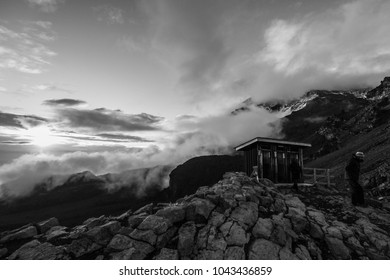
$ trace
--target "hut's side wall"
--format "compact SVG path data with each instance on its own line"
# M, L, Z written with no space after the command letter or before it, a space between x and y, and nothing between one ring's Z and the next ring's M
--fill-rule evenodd
M245 170L248 176L249 176L252 174L253 170L253 166L258 166L258 162L257 149L256 145L251 145L253 146L249 146L245 151L244 149L245 161Z

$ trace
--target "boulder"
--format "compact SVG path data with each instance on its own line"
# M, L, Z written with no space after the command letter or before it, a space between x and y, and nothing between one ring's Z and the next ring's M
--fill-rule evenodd
M211 212L215 207L215 206L212 202L208 201L210 200L198 198L194 199L187 205L186 210L186 220L199 222L203 222L207 220Z
M316 239L323 239L324 235L324 234L321 228L317 223L313 222L310 223L310 228L309 232L310 236Z
M227 245L227 243L220 233L218 233L215 227L211 227L210 229L208 238L207 243L207 249L213 250L215 251L220 250L224 251L226 249Z
M231 245L241 246L247 244L249 240L249 234L244 230L245 229L235 222L229 221L221 226L220 229L222 233L222 234L226 240L227 244L228 245L233 246Z
M286 247L283 247L279 252L279 256L280 260L298 260L299 258L294 254Z
M267 218L268 219L259 218L253 228L252 233L255 238L262 238L269 239L273 230L273 223L271 219Z
M324 214L318 211L312 210L308 210L308 214L309 218L310 219L317 223L318 225L323 226L328 226L328 222L327 224Z
M285 199L285 203L288 207L289 208L297 208L303 211L303 213L306 209L306 207L305 205L298 197L294 196L290 196Z
M135 260L140 259L139 254L139 253L134 247L127 249L120 252L111 253L109 257L113 260Z
M130 237L136 240L143 241L148 243L153 246L154 245L156 244L157 240L157 236L154 232L153 230L142 230L136 229L131 232Z
M122 251L131 247L132 243L132 239L126 236L119 234L117 234L112 238L107 247L107 249L115 251Z
M154 251L154 248L149 244L145 242L134 240L128 237L123 235L117 234L112 239L108 245L107 250L115 253L111 253L110 255L112 259L144 259L146 256Z
M69 259L65 251L65 247L59 246L57 247L49 243L41 243L37 240L34 240L27 243L22 246L8 257L9 260L58 260Z
M236 221L242 226L246 229L247 229L253 226L256 222L258 218L258 205L253 202L240 202L238 207L235 208L232 213L230 217L232 220Z
M18 240L31 238L38 234L37 230L35 226L31 226L24 228L19 231L12 233L1 238L0 243L4 243L9 242L14 240Z
M67 229L67 227L61 226L53 226L55 227L51 227L45 234L45 237L47 241L52 241L58 238L66 236L68 234Z
M154 233L158 235L163 233L167 231L170 226L172 225L170 221L166 218L155 215L150 215L142 221L142 222L138 227L139 230L153 230Z
M1 259L7 255L8 251L8 249L6 248L0 248L0 259Z
M301 244L299 244L295 250L295 255L299 258L297 259L306 260L311 260L311 257L309 252L307 248Z
M106 218L103 214L102 216L95 218L97 217L90 218L83 222L83 226L84 225L89 229L97 226L102 225L107 222L107 216Z
M37 227L40 233L45 233L50 229L51 229L52 227L59 226L59 222L57 218L53 217L49 219L41 222L37 223Z
M163 217L169 220L171 224L177 223L182 221L185 219L185 215L186 213L184 207L181 205L174 205L176 206L172 206L161 209L162 210L157 211L155 215L158 216Z
M175 235L177 232L177 227L170 227L166 232L162 234L157 237L157 241L155 247L158 249L165 247L171 240Z
M249 249L248 258L250 260L275 260L279 259L279 252L282 248L280 246L268 240L260 238L261 239L257 239L250 245Z
M274 203L274 199L270 196L258 196L259 202L258 204L266 208L267 209Z
M194 222L190 221L188 222L187 222L181 226L178 232L179 236L178 237L178 250L181 257L190 255L193 250L194 246L194 238L196 234L196 227Z
M232 246L227 248L224 253L224 259L227 260L245 260L245 252L243 248L243 247L236 246Z
M328 235L332 237L342 240L343 238L341 231L337 228L333 226L330 226L325 229L327 235Z
M337 259L341 259L346 260L351 258L350 253L350 251L340 239L326 235L325 237L325 241L333 257Z
M215 250L203 250L199 252L196 259L201 260L223 260L224 256L224 252L221 250L213 251Z
M108 232L112 235L116 235L114 234L118 233L121 228L121 223L118 221L112 220L114 221L109 221L106 223L100 226L99 227L103 228L108 230Z
M82 239L77 239L75 240L70 244L66 246L66 250L74 256L74 258L79 258L83 256L88 255L97 251L101 249L103 245L100 245L92 241L91 239L87 238L80 238Z
M290 220L292 224L294 232L298 234L303 231L307 228L309 224L304 211L300 208L290 207L289 208L287 216Z
M90 239L94 242L100 245L105 246L110 242L112 236L108 228L107 228L99 226L94 228L93 228L88 231L85 234L84 232L84 236Z
M222 225L225 221L226 220L226 216L223 214L219 213L215 211L213 211L210 216L209 218L209 222L208 223L213 226L218 227Z
M275 198L275 200L274 204L270 206L270 210L271 210L276 213L283 213L287 211L287 208L284 200L280 198ZM271 209L272 208L274 209Z
M179 255L178 251L173 249L163 248L158 255L153 258L156 260L177 260L179 259Z
M134 215L129 217L127 223L128 221L128 226L134 229L134 228L139 227L137 226L143 222L143 221L148 215L144 213L136 215Z

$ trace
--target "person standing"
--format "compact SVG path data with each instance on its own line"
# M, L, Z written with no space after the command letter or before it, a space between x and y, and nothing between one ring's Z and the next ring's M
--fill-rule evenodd
M355 152L357 153L353 154L350 160L345 169L347 174L349 183L351 190L351 196L352 204L355 206L364 206L365 202L364 196L364 192L362 187L359 183L360 169L361 162L365 161L364 160L364 153L362 152Z
M302 176L302 169L297 160L298 159L293 159L290 165L290 170L293 183L294 183L292 188L296 191L298 191L298 182L301 180Z

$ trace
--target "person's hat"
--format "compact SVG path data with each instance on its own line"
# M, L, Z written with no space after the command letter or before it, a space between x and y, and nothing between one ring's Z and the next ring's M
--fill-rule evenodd
M358 159L364 160L364 158L365 156L363 152L356 152L355 155Z

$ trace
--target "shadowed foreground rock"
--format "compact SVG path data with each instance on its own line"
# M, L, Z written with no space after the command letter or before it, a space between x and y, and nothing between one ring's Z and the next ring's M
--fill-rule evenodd
M235 259L390 259L390 238L388 232L371 221L371 217L389 217L387 212L376 213L372 208L362 209L350 208L347 214L352 218L350 223L341 222L327 213L305 205L301 199L291 194L281 194L269 180L263 180L259 183L249 178L243 173L226 173L221 181L211 187L202 187L194 194L178 200L175 204L148 205L133 213L129 211L117 217L101 217L89 219L82 224L73 228L61 227L54 218L43 222L0 234L0 258L7 259Z

